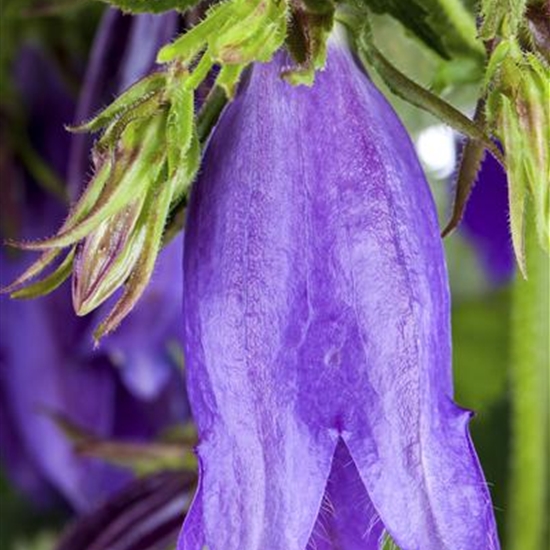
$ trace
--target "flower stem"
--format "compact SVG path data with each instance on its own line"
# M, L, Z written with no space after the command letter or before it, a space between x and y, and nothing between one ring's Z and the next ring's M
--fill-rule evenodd
M526 255L528 263L528 280L524 280L519 273L514 284L512 312L511 349L511 366L510 375L512 414L511 421L512 439L508 518L508 549L513 550L538 550L548 547L548 495L549 391L549 257L538 245L533 210L526 215Z

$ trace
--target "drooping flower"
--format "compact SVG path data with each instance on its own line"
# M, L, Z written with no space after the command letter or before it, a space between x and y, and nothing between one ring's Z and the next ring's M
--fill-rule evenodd
M142 302L128 318L128 324L98 351L91 350L92 318L77 319L72 312L70 287L64 286L51 295L28 301L16 301L0 295L2 338L0 345L0 439L2 443L2 458L12 479L32 497L60 494L78 511L88 510L132 478L128 472L97 459L78 456L69 440L52 418L53 413L103 439L149 441L159 436L164 429L186 420L189 413L177 351L183 343L176 329L181 323L181 282L182 242L180 237L162 252L153 281ZM66 169L70 135L63 130L63 124L70 122L74 106L62 91L61 81L53 66L36 50L25 50L16 66L16 79L30 122L29 133L38 151L62 178ZM3 219L14 220L10 225L16 236L33 239L51 233L63 218L65 205L39 188L25 173L21 165L11 158L10 178L2 178L3 200ZM13 253L4 248L0 253L1 272L0 285L6 285L29 264L30 256ZM119 73L129 73L127 62L149 52L150 64L143 70L149 70L157 45L145 46L136 38L117 60ZM141 17L128 26L146 36L152 25L143 29ZM105 74L96 81L88 75L86 85L98 90L105 81ZM158 18L169 24L175 16ZM42 78L28 79L28 75L42 74ZM109 29L116 35L121 29L115 26Z
M311 89L291 87L279 78L287 60L282 55L269 65L255 66L221 119L205 154L204 166L191 199L185 239L184 266L184 307L187 380L190 400L199 435L200 485L180 535L179 550L300 550L308 548L380 549L383 530L389 533L402 550L496 550L499 545L488 491L466 427L471 414L454 404L452 387L448 280L433 202L408 136L389 104L360 70L344 44L333 40L329 47L327 66Z
M494 283L504 283L510 279L514 271L514 255L512 247L509 225L508 188L506 174L498 162L490 155L486 155L477 178L477 182L473 189L466 206L461 227L465 235L474 245L479 255L486 272Z

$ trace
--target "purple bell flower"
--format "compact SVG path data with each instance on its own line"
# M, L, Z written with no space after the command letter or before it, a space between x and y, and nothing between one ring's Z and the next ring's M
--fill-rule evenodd
M477 182L473 189L467 204L461 226L464 235L471 241L478 253L483 266L489 278L496 284L506 283L513 276L515 263L509 226L508 188L506 174L498 162L490 155L486 155L477 178Z
M362 72L344 44L331 41L326 70L317 75L313 88L293 88L279 78L287 60L280 54L272 64L255 66L219 122L205 155L204 166L191 198L185 240L184 265L184 310L188 392L199 435L200 479L198 489L180 536L178 550L229 550L380 549L384 531L404 550L495 550L499 547L489 493L467 430L471 413L453 404L448 279L433 201L407 133L386 100Z

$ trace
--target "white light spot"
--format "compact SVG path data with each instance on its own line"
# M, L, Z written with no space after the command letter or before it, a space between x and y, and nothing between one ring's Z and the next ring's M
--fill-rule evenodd
M432 175L440 179L444 179L450 176L455 169L456 157L457 156L455 134L453 130L444 125L433 125L424 129L419 135L416 141L416 149L420 159L429 175Z

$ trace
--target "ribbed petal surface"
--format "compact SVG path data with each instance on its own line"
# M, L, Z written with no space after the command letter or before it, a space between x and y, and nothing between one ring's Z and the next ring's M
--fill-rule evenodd
M292 88L277 77L286 60L281 57L268 66L257 66L221 119L207 151L202 172L191 201L184 252L184 307L188 389L201 440L198 450L201 466L199 491L180 538L179 550L200 550L205 543L210 550L305 550L323 506L327 484L340 439L344 442L378 516L402 550L492 550L498 547L489 495L466 429L469 414L452 403L448 279L433 202L408 136L388 103L361 72L344 46L332 44L326 70L318 75L313 88Z

